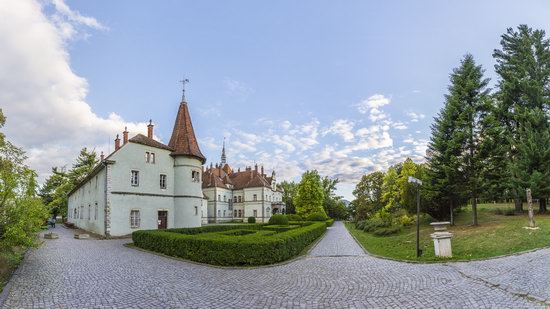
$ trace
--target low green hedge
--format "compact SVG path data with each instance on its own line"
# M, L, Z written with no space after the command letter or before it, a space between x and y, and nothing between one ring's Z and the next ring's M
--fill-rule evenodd
M283 232L276 233L262 225L218 225L189 229L151 230L136 231L131 235L135 246L168 255L204 263L229 266L250 265L262 265L280 262L297 255L305 248L325 232L326 228L326 222L311 222L309 224ZM256 233L245 235L241 232L234 232L242 236L228 235L223 234L230 230L257 230Z
M288 219L285 215L279 214L275 214L269 219L268 223L271 225L288 225L289 220Z
M284 232L292 229L299 228L301 227L298 225L269 225L262 228L265 230L273 230L277 232Z
M325 221L327 226L328 227L332 226L335 220L333 219L329 219Z

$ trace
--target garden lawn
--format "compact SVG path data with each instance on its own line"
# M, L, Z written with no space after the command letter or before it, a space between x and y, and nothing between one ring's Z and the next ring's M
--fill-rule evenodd
M472 216L470 207L455 215L455 225L449 229L454 235L452 242L453 257L449 259L443 259L435 257L433 243L430 234L434 232L426 217L421 219L420 236L420 245L424 252L422 257L416 258L415 252L416 244L416 228L414 224L405 228L398 234L390 236L378 236L356 229L354 223L347 223L346 226L351 233L363 246L369 253L385 257L402 260L419 261L466 260L481 259L516 253L550 246L550 215L541 215L535 214L535 219L539 230L524 229L528 224L527 213L513 216L495 215L495 208L508 209L513 208L513 204L479 204L478 209L479 226L471 226ZM527 204L523 208L527 210Z

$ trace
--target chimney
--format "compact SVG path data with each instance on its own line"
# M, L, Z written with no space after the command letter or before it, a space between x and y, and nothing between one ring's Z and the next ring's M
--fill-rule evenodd
M258 173L258 166L259 165L255 164L255 173Z
M264 167L262 164L261 169L261 175L264 176L265 176L264 171Z
M118 134L116 135L115 144L115 151L117 151L120 147L120 139Z
M124 145L128 143L128 134L127 127L125 127L125 129L123 133L123 143Z
M100 161L103 161L104 159L104 154L102 150L100 156Z
M148 132L147 134L148 138L153 138L153 131L154 125L152 123L152 119L150 119L150 121L148 125L147 126L147 132Z

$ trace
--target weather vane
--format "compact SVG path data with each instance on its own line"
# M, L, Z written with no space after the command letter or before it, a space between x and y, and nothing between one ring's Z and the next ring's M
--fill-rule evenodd
M185 78L182 79L184 80L178 81L182 83L182 101L185 101L185 84L188 83L189 83L189 79Z

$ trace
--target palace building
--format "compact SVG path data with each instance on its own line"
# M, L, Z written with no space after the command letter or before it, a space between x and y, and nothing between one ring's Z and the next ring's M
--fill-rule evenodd
M215 223L254 216L259 222L267 221L273 213L284 212L281 191L277 190L275 172L268 178L264 173L263 166L259 172L257 167L234 172L225 161L225 142L224 144L221 163L204 170L205 157L202 153L195 135L185 95L182 95L170 140L167 145L155 140L153 132L154 127L151 120L147 128L147 136L138 134L130 138L126 129L123 133L122 144L117 134L114 152L105 157L102 153L100 162L87 177L76 186L68 195L68 221L85 230L108 237L127 235L138 229L156 229L197 227L204 223Z
M263 165L259 171L257 163L254 167L247 167L242 171L239 169L235 172L226 161L225 146L225 142L222 149L221 162L211 166L204 171L202 185L204 195L207 197L207 217L202 219L209 223L229 221L230 220L243 220L249 217L255 217L258 222L266 222L272 214L281 213L285 213L285 207L282 201L282 190L277 187L276 174L274 170L269 177L265 174Z

